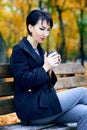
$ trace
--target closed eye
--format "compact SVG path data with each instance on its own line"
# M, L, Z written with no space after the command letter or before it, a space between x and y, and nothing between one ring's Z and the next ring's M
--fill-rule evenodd
M44 28L39 28L40 30L44 30Z
M44 31L46 29L44 28L39 28L39 29ZM50 27L49 29L46 30L49 31L50 31Z

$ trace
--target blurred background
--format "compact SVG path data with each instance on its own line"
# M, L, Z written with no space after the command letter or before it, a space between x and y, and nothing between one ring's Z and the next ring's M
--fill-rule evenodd
M34 9L43 9L49 12L53 19L54 25L47 40L44 41L43 46L46 51L55 50L57 50L61 55L63 64L65 62L81 62L81 63L86 69L86 74L87 72L87 0L0 0L0 63L5 63L9 62L9 59L11 55L13 46L19 42L19 41L22 37L27 35L26 24L26 17L29 12ZM8 119L9 120L12 121L17 121L17 119L13 115L10 120L10 117L9 119L7 114L7 118L0 118L0 124L6 123Z
M0 0L0 62L9 62L9 60L12 50L12 46L13 48L14 44L17 44L22 37L27 35L26 24L26 17L29 12L34 9L38 8L46 10L50 13L53 19L54 23L53 29L51 31L50 35L43 45L43 46L47 51L56 49L61 55L62 57L62 62L72 61L73 62L77 61L82 63L83 65L87 60L87 0L41 0Z

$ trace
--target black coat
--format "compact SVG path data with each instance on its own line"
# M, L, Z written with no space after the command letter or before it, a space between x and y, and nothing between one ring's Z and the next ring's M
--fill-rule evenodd
M44 51L39 44L38 47L37 47L40 54L41 55L36 54L36 53L29 42L27 40L25 36L20 42L20 43L14 46L12 54L10 60L10 66L12 73L14 77L15 86L16 88L14 100L15 104L15 108L17 115L22 121L26 121L39 119L43 118L57 114L61 112L61 109L59 101L54 88L53 87L57 79L53 71L52 73L52 77L50 78L47 73L42 66L43 66L44 60L44 55L45 51Z

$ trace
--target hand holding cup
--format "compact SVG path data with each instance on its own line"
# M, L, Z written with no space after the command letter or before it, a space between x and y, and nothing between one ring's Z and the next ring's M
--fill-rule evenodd
M59 65L61 63L61 57L60 54L57 53L57 51L50 51L50 52L48 52L47 56L49 56L49 55L52 56L53 58L55 58L55 61L56 61L56 58L57 58L57 62L55 62L55 65L54 65L55 66L55 65ZM54 57L56 55L56 57ZM52 55L51 54L52 54Z
M43 68L47 71L51 70L55 67L59 65L61 61L61 57L60 56L57 52L58 51L51 51L46 55L45 53L44 58L44 63Z

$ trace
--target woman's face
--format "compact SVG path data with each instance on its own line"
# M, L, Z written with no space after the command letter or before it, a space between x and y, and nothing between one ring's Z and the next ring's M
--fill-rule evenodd
M50 24L46 22L48 21L44 20L43 23L40 19L35 26L29 25L29 29L32 34L32 39L33 37L34 42L38 43L42 43L47 37L49 34L50 28Z

